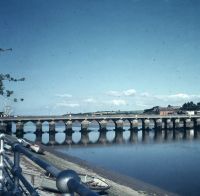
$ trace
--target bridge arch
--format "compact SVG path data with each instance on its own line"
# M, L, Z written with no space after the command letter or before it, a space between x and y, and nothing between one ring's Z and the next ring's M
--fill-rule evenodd
M106 129L110 130L114 130L116 125L115 121L111 119L109 119L108 118L107 123Z
M59 121L55 121L55 131L57 132L61 132L65 131L65 125L64 121L60 120Z
M49 132L49 122L48 121L44 121L43 123L42 121L42 132Z
M81 129L81 122L78 120L73 120L72 123L72 129L75 131L80 131Z
M29 122L25 122L24 125L24 132L27 132L25 133L30 132L35 132L36 130L36 126L34 122L32 121L27 121Z
M88 129L94 131L98 131L100 129L100 125L98 121L96 120L91 120L89 125Z

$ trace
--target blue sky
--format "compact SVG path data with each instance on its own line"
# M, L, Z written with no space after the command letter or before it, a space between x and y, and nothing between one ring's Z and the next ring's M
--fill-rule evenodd
M1 106L7 103L12 105L15 114L61 114L71 112L82 112L102 110L135 110L147 108L157 105L180 105L186 101L200 101L200 89L199 85L200 63L200 1L196 0L58 0L18 0L1 0L0 5L0 48L13 48L12 52L0 53L0 73L9 73L16 77L26 76L26 81L22 83L8 84L10 88L15 89L15 97L24 97L24 103L15 103L1 98Z

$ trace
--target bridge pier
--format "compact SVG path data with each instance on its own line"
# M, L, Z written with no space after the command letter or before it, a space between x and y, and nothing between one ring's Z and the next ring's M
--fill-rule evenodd
M150 127L150 120L148 119L142 119L142 130L148 130Z
M72 131L72 121L70 120L66 122L65 123L65 127L66 133L68 131Z
M189 118L190 119L186 119L184 120L186 124L185 125L186 130L187 128L191 128L191 119Z
M154 122L154 128L158 130L162 130L162 120L160 119L155 119Z
M55 133L56 135L55 130L55 128L53 132L53 130L49 131L49 140L48 145L55 145L56 144ZM49 127L50 127L50 126L49 125Z
M123 124L124 124L123 120L120 119L120 120L115 121L115 129L118 130L122 129L123 131Z
M2 133L6 133L7 128L7 124L5 122L1 121L0 126L0 132Z
M49 122L49 132L55 132L55 121L53 120Z
M83 131L87 131L89 126L90 122L86 120L83 120L81 123L81 130Z
M40 121L38 121L34 124L36 124L36 132L42 132L42 122Z
M130 122L131 130L138 130L138 128L139 124L137 119L135 119Z
M41 131L37 131L36 129L36 134L35 132L36 136L35 143L40 143L38 144L42 143L42 129Z
M24 132L24 123L20 121L19 120L16 124L16 132Z
M23 138L24 134L24 123L20 121L19 120L16 124L16 137L21 138Z
M103 120L99 122L100 130L106 130L107 128L107 121L105 120Z

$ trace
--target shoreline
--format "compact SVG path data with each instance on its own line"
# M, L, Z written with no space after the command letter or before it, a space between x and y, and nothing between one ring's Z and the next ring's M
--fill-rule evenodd
M95 166L91 164L90 164L86 161L74 156L64 154L55 150L58 148L54 146L48 146L42 145L42 147L45 151L45 155L39 155L43 158L52 163L56 166L62 169L66 169L69 168L74 170L78 173L85 173L106 179L107 182L111 185L111 189L108 191L108 195L129 195L152 195L159 196L168 195L173 196L177 195L177 194L169 192L153 185L144 182L134 178L123 175L113 171L108 170L104 168Z

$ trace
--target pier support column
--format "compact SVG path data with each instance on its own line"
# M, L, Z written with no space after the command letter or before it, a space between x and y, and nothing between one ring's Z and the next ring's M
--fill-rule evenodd
M48 145L55 145L56 144L55 133L55 128L53 132L52 130L50 131L49 132L49 140Z
M158 130L162 130L162 119L156 119L157 128Z
M200 128L200 118L196 119L196 127L199 128Z
M68 131L72 131L72 120L71 122L70 120L66 122L65 125L65 130Z
M100 130L106 130L107 126L107 121L105 120L103 120L99 122Z
M183 119L183 127L185 131L186 128L186 119Z
M16 123L16 137L21 138L23 138L24 134L24 123L20 121Z
M123 124L124 124L123 120L120 119L120 120L115 121L115 129L118 129L116 130L122 129L123 131Z
M137 119L135 119L130 122L131 128L131 130L137 130L138 128L138 124L139 124Z
M87 131L89 126L90 122L86 120L85 120L81 122L81 130L83 131Z
M24 123L20 121L16 123L16 132L23 132L24 130Z
M36 132L42 132L42 122L40 121L38 121L34 124L36 124Z
M186 129L191 127L191 119L189 118L185 120L186 122Z
M150 120L148 119L142 119L142 129L145 130L149 129L150 125Z
M167 130L168 129L168 125L167 120L169 119L163 119L164 125L164 129Z
M36 129L36 134L35 132L36 138L35 143L42 144L42 130L38 131Z
M6 133L8 134L12 134L12 122L7 122L6 125Z
M175 119L175 128L180 128L180 119Z
M166 124L167 128L168 129L174 128L173 127L171 120L172 119L167 119L167 123L166 121L167 125Z
M55 121L53 120L49 122L49 132L55 132Z
M2 133L6 133L6 129L7 125L5 122L1 121L0 126L0 132Z

